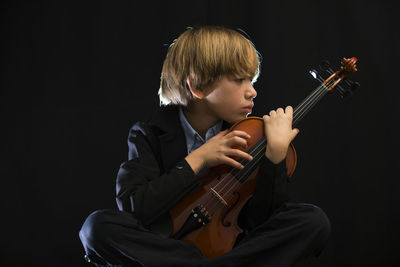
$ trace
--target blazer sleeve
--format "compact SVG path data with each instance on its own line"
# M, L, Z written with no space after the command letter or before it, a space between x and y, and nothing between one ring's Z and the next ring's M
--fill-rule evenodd
M164 171L160 165L159 158L159 153L154 149L157 145L153 134L149 128L136 124L131 130L128 138L129 152L129 160L121 164L117 175L116 188L116 197L118 208L132 213L141 221L144 226L148 226L156 221L172 207L182 198L195 188L199 183L198 178L184 158L180 161L172 168Z
M245 207L243 216L246 223L250 228L254 228L261 223L267 220L270 215L285 202L289 201L288 192L288 185L289 179L287 175L286 164L285 160L277 164L272 163L267 157L264 157L260 167L258 179L256 185L252 198L250 199Z

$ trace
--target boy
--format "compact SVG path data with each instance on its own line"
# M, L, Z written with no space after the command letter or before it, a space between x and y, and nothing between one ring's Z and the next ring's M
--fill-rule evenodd
M330 229L329 221L323 211L316 206L289 202L286 189L288 179L286 175L285 160L288 146L298 133L298 129L292 129L292 106L271 111L263 117L267 146L254 193L240 213L239 222L244 231L231 251L210 260L206 259L195 246L186 242L169 238L172 230L172 221L169 211L175 204L199 185L199 178L207 169L221 164L225 164L239 169L244 167L237 159L253 160L250 155L236 147L246 147L249 135L241 130L227 131L227 127L251 113L256 92L253 85L259 74L260 58L254 46L246 37L234 30L217 26L204 26L188 29L178 37L170 47L163 65L159 95L162 106L151 120L136 123L131 129L128 137L129 159L121 165L117 177L117 202L119 210L97 210L87 218L80 232L80 237L86 252L85 259L97 266L192 266L290 266L302 259L320 253L328 238Z

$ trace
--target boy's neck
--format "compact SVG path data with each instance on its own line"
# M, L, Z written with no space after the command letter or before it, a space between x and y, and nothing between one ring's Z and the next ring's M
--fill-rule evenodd
M205 135L208 129L215 125L220 119L218 118L214 115L210 113L208 108L202 103L198 102L194 102L189 104L185 107L183 107L183 112L187 120L195 131L204 139L205 139Z

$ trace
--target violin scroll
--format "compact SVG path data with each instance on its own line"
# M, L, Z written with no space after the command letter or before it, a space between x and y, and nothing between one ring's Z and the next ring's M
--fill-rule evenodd
M359 60L355 57L353 57L348 59L344 58L343 58L341 62L343 70L346 74L348 74L353 73L357 71L356 62Z
M354 82L348 79L347 76L358 71L356 64L358 60L355 56L350 58L342 58L341 63L342 67L335 72L330 67L330 62L326 60L322 61L318 68L309 70L309 73L323 85L327 91L331 91L334 87L339 92L342 98L353 95L355 90L361 86L358 82Z

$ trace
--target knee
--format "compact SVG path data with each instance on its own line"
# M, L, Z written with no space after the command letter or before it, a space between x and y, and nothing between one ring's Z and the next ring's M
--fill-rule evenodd
M110 215L107 210L97 210L92 213L87 217L80 230L79 235L81 241L85 248L89 248L92 249L98 246L98 244L102 243L106 241L110 238L113 234L112 235L113 228L108 218Z
M316 243L320 246L324 246L328 240L331 230L331 225L329 219L325 213L322 209L316 206L309 204L302 204L304 211L302 214L302 221L303 229L308 236L313 236Z

